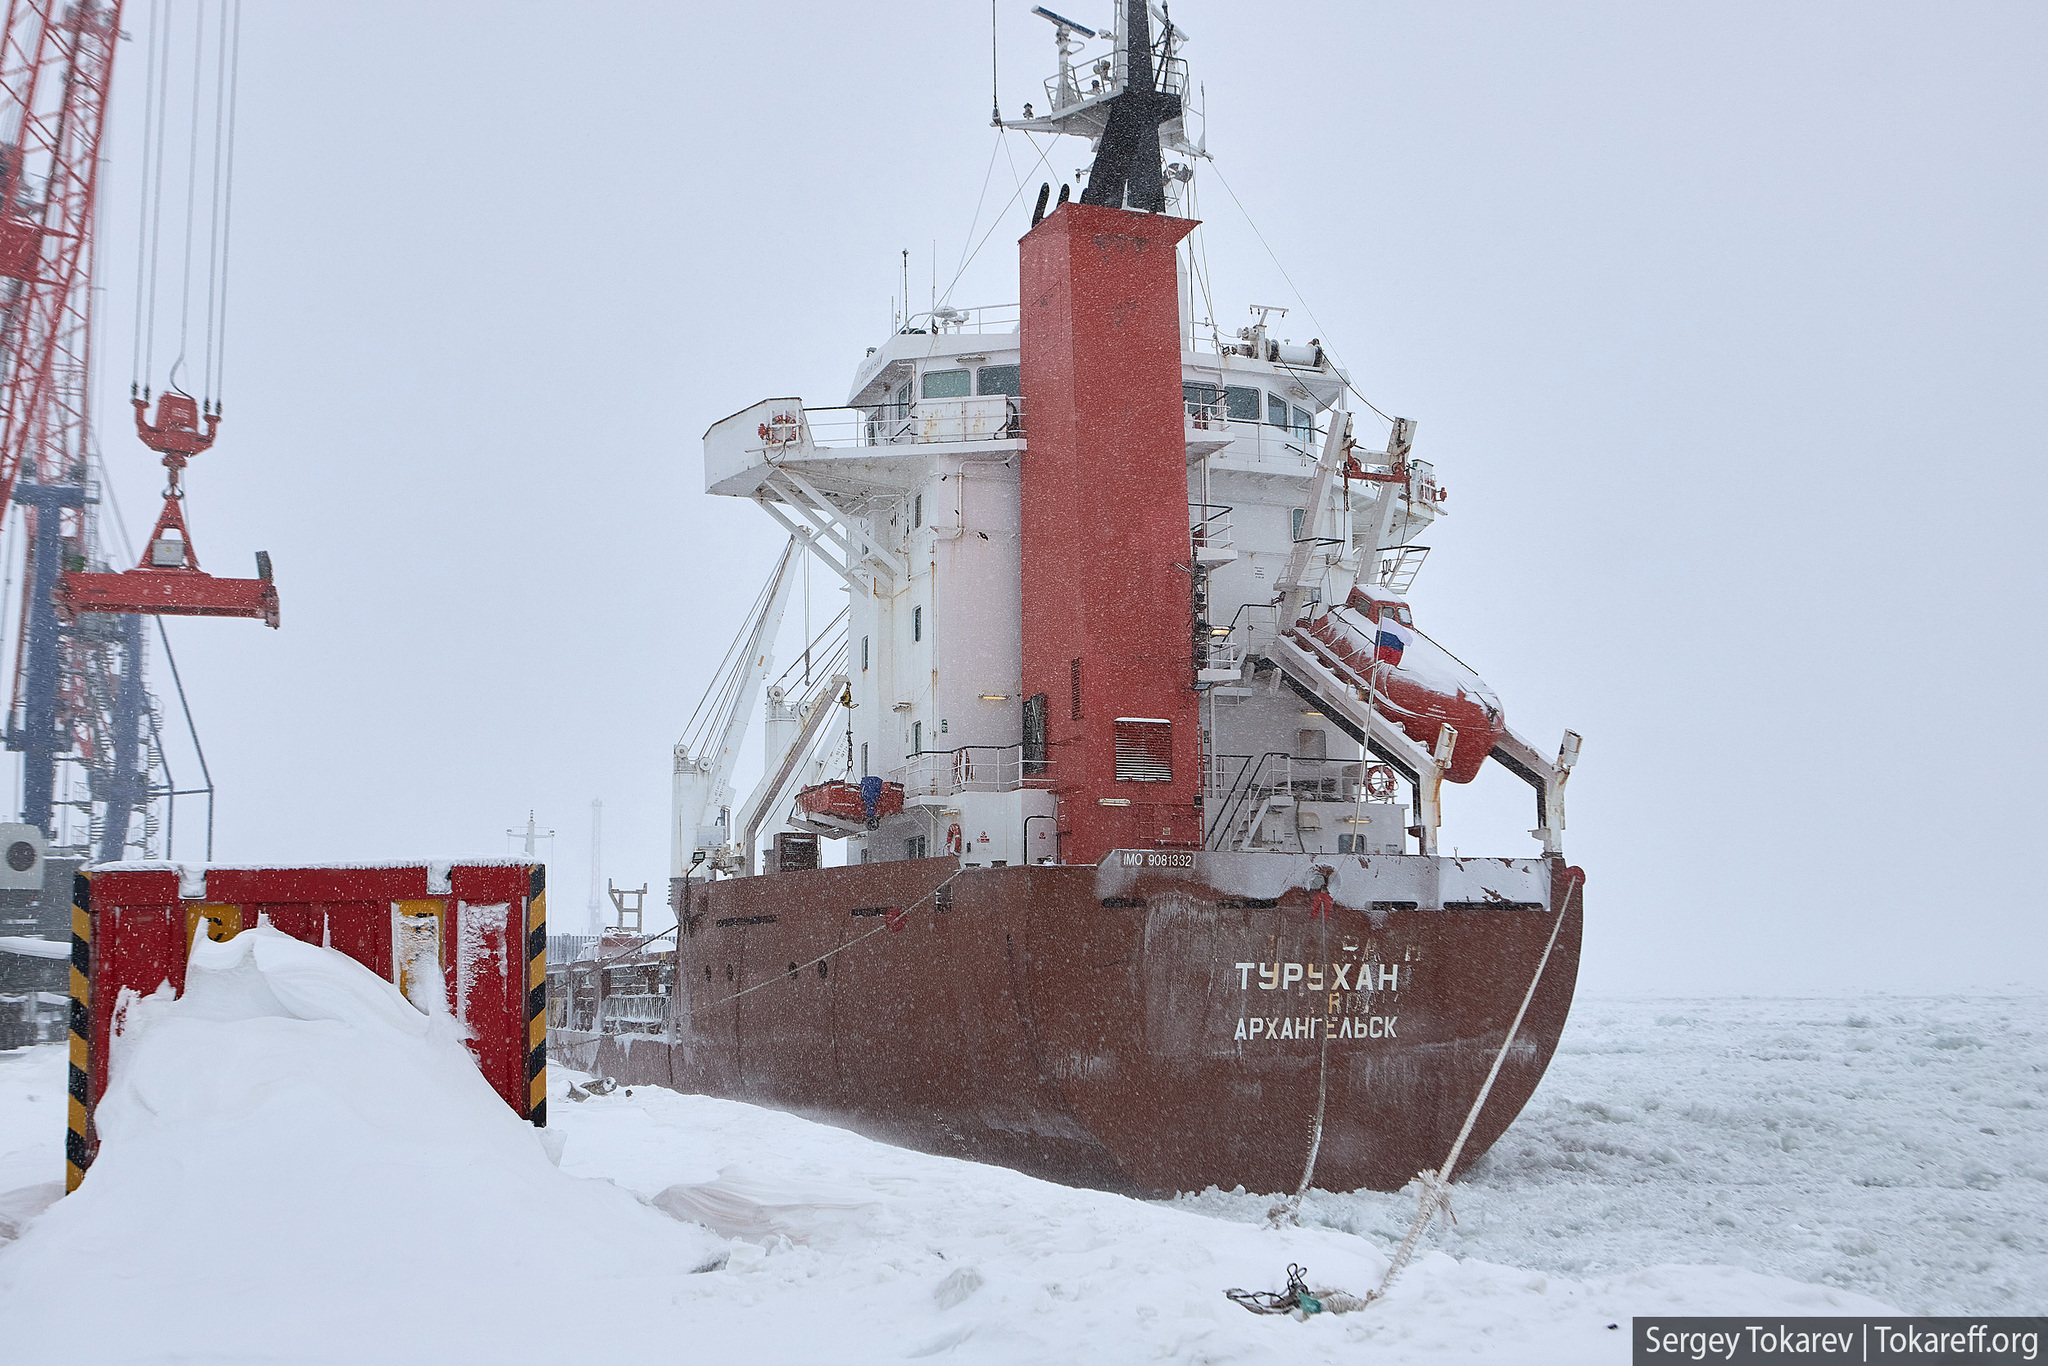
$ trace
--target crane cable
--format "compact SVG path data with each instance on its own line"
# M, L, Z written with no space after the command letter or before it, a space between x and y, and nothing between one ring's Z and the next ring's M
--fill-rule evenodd
M135 311L131 355L131 392L137 391L145 368L144 335L145 302L150 292L147 288L151 216L150 211L150 169L152 162L148 133L156 104L158 25L156 17L157 0L150 0L150 18L147 30L145 53L146 84L144 101L145 129L143 140L142 192L139 197L139 213L137 247L137 271L134 298Z
M176 388L192 339L191 299L198 242L198 157L204 137L209 37L213 51L212 108L213 122L206 236L207 251L200 388L205 410L218 413L224 366L239 79L241 0L216 0L210 21L205 0L194 5L186 180L187 190L180 264L177 349L165 387ZM138 232L134 336L130 395L147 398L154 388L159 305L163 300L165 169L176 149L169 144L175 0L151 0L146 54L141 210Z
M204 385L218 405L219 397L217 362L225 359L216 339L217 327L224 343L227 259L231 213L233 170L234 103L238 92L240 0L234 0L234 43L231 57L229 27L225 14L219 26L215 99L214 160L210 202L217 207L211 218L207 291L208 308L204 370Z
M239 60L242 7L241 0L233 0L233 28L232 43L228 50L225 181L219 214L220 232L219 289L216 301L218 334L210 376L215 411L219 413L224 389L228 289L239 84Z
M204 52L204 4L202 0L199 9L199 24L195 27L192 60L190 125L188 140L187 190L180 290L179 349L171 371L174 385L177 372L184 362L189 330L193 235L197 185L197 156L199 148L200 104L203 90L202 67Z

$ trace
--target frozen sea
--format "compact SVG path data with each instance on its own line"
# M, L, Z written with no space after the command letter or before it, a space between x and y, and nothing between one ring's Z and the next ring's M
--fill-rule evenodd
M1278 1289L1290 1260L1306 1264L1312 1283L1360 1292L1376 1284L1414 1209L1413 1196L1313 1192L1300 1229L1265 1228L1267 1194L1211 1191L1146 1203L895 1149L792 1116L647 1088L572 1102L564 1069L553 1069L549 1137L512 1120L452 1040L339 955L272 936L198 971L188 999L139 1013L101 1116L107 1145L84 1190L58 1201L65 1057L56 1046L0 1053L0 1346L85 1360L482 1361L537 1353L571 1359L599 1333L608 1352L776 1362L865 1362L929 1356L987 1362L1090 1361L1626 1361L1631 1314L2043 1313L2048 1291L2048 997L1581 1000L1549 1075L1521 1119L1456 1192L1457 1226L1437 1225L1387 1300L1359 1313L1296 1321L1248 1316L1221 1295L1227 1285ZM233 1312L194 1267L235 1265ZM122 1304L112 1313L93 1287L119 1283Z
M1883 998L1582 999L1575 1007L1550 1070L1517 1123L1467 1177L1454 1228L1433 1230L1431 1245L1454 1254L1584 1277L1662 1263L1717 1263L1852 1290L1916 1314L2039 1314L2048 1311L2048 996ZM1395 1246L1415 1209L1409 1196L1311 1192L1303 1219ZM1262 1221L1269 1200L1211 1191L1179 1203L1219 1216Z

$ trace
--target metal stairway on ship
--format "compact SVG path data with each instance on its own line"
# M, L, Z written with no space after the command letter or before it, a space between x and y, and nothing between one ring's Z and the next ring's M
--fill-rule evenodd
M1415 816L1422 855L1435 855L1441 814L1441 789L1459 739L1456 728L1442 725L1435 746L1427 751L1380 711L1343 667L1300 629L1287 628L1275 634L1261 662L1277 670L1280 681L1363 747L1369 756L1389 765L1411 785L1415 795ZM1535 790L1537 822L1532 835L1542 841L1545 854L1561 854L1564 819L1563 791L1579 750L1580 736L1567 730L1556 760L1550 760L1510 728L1505 731L1488 755ZM1255 812L1248 825L1236 810L1219 820L1208 845L1213 849L1237 847L1259 828L1271 800L1248 789L1243 796L1231 795L1246 810Z

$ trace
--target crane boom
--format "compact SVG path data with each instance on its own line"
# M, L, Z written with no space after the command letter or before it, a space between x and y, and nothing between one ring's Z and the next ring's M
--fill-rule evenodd
M683 878L694 854L701 851L729 862L730 822L719 818L741 743L764 686L801 549L793 536L779 559L751 619L697 712L702 723L674 745L671 878Z
M110 76L121 16L121 0L11 0L0 46L0 256L0 278L4 278L5 310L0 339L0 515L4 515L24 470L37 482L56 483L86 458L90 292L95 207Z
M56 618L51 596L67 562L87 563L95 553L86 474L90 443L92 284L100 168L114 50L120 33L121 0L11 0L0 36L0 379L0 518L16 503L23 505L28 545L22 637L16 652L15 696L6 735L7 748L24 754L22 820L56 836L57 757L74 753L92 770L99 859L118 859L128 842L132 817L149 802L148 699L143 685L140 625L136 618L104 617L98 629L70 629Z

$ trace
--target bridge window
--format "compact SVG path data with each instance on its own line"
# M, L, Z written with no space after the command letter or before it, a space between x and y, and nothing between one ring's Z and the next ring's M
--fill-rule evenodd
M981 395L1021 396L1021 368L1019 364L982 366L976 373L977 392Z
M1268 394L1267 399L1267 424L1282 427L1288 426L1288 405L1280 396Z
M1224 390L1227 418L1234 422L1257 423L1260 419L1260 391L1254 388L1231 386Z
M921 397L925 399L943 399L965 397L970 394L970 374L964 369L927 371L921 378Z

